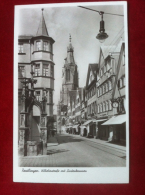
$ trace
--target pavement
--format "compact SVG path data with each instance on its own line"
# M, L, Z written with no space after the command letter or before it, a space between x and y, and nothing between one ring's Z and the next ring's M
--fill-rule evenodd
M47 151L46 155L35 156L31 156L19 157L19 166L22 167L125 167L126 165L126 147L108 143L105 141L97 139L93 139L82 137L79 135L75 135L64 133L62 134L58 134L53 137L50 138L47 145Z

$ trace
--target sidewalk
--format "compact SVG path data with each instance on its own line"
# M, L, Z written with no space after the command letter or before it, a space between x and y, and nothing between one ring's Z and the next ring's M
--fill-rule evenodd
M83 140L84 139L88 141L95 142L96 144L103 145L106 147L108 147L123 151L124 152L126 152L126 147L124 146L122 146L115 144L108 143L108 141L98 139L92 138L88 138L78 135L71 134L65 133L63 134L65 134L80 138L80 136Z
M48 138L48 140L47 147L52 146L57 146L58 144L57 138L56 135L53 137L52 136Z

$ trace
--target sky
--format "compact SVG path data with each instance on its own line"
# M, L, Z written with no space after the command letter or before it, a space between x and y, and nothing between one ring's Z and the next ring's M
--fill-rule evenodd
M55 70L54 110L54 114L56 114L56 106L58 103L60 96L60 92L62 85L62 68L64 64L64 60L67 55L67 47L69 43L69 34L71 34L72 40L72 44L74 48L74 57L75 61L78 66L79 74L79 87L84 87L86 83L87 72L89 63L98 63L99 59L100 46L105 46L110 45L117 44L123 35L124 29L123 30L124 22L124 17L104 14L103 18L105 22L105 31L109 36L102 45L96 38L96 37L99 32L101 16L96 12L91 11L74 6L54 7L49 7L46 5L41 5L39 6L32 6L25 8L21 6L21 8L16 16L18 19L18 35L36 35L38 28L42 12L41 9L44 8L43 12L45 20L49 35L51 37L55 40L53 47ZM100 11L103 11L107 13L124 14L123 5L96 5L92 6L86 5L81 5L83 6Z

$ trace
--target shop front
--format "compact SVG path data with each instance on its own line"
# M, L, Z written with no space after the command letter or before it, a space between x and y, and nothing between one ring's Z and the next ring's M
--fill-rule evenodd
M80 125L80 135L84 137L88 136L87 135L87 131L86 126L82 125L81 127Z
M108 141L116 143L121 143L119 144L125 145L126 143L126 115L124 114L120 115L117 115L113 117L101 125L102 126L106 127L107 129L107 126L109 130L108 133L109 131L108 137Z

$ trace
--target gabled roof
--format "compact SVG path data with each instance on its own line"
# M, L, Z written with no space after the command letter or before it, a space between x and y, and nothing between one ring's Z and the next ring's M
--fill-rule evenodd
M41 35L45 36L49 36L46 25L43 14L43 8L42 10L42 14L39 25L38 30L36 34L36 36L40 36Z
M115 80L115 82L112 94L112 98L114 98L116 89L117 89L117 84L118 84L117 80L118 81L119 72L121 71L121 62L124 50L125 50L125 44L126 43L122 42L120 53L117 66L117 70Z
M86 84L86 88L87 88L89 80L90 72L91 70L94 77L94 79L92 81L96 80L97 77L98 65L97 63L92 63L94 64L89 64L88 69L87 77Z

